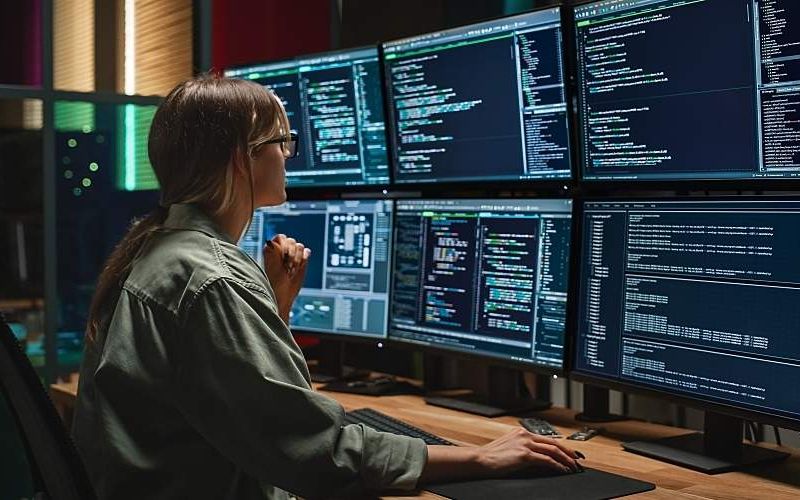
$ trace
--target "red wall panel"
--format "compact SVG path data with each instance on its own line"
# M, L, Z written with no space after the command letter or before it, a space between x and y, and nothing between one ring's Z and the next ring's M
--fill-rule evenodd
M213 0L212 62L214 69L220 70L230 66L290 57L300 54L330 50L331 0Z

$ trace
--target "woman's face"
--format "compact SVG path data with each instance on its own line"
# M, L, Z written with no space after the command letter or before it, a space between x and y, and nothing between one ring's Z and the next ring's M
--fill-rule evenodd
M256 148L251 161L253 177L254 203L256 207L279 205L286 200L285 181L285 158L280 144L275 143L271 144L264 144Z

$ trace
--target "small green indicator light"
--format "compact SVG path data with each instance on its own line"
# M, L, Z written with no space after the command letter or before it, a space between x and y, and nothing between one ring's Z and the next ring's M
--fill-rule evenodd
M85 125L82 127L82 131L85 133L90 133L92 129L91 128L89 125Z
M77 197L82 195L82 189L77 187L73 189L73 195Z
M90 187L92 183L91 179L87 178L83 178L81 182L82 186L86 188Z
M99 165L95 162L91 162L89 165L89 170L93 172L95 172L99 170Z
M64 171L64 178L67 179L72 179L74 174L73 175L73 171L68 169Z
M75 148L77 145L77 141L74 139L69 139L67 142L68 146L71 148Z

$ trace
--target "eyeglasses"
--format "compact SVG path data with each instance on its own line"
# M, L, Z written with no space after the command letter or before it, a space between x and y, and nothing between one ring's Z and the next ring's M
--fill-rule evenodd
M257 148L265 144L272 144L277 143L281 144L285 157L289 159L297 157L299 153L299 137L296 132L292 131L288 135L274 139L258 140L250 146L250 150L253 151Z

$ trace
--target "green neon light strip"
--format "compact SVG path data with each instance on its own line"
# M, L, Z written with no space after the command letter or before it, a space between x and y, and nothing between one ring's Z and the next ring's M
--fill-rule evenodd
M510 32L509 33L493 37L476 40L460 42L413 51L407 52L389 54L384 57L387 59L394 59L398 57L405 57L437 51L441 51L468 45L487 42L500 39L512 37L514 33Z
M136 169L135 146L135 106L131 104L125 105L124 126L125 141L124 148L125 189L133 192L136 188Z
M592 24L593 25L609 22L628 17L652 13L677 7L681 7L697 3L705 2L707 0L690 0L683 3L675 4L648 9L646 8L642 10L625 14L621 14L614 17L604 18L600 20L586 20L578 22L576 26L581 27Z

